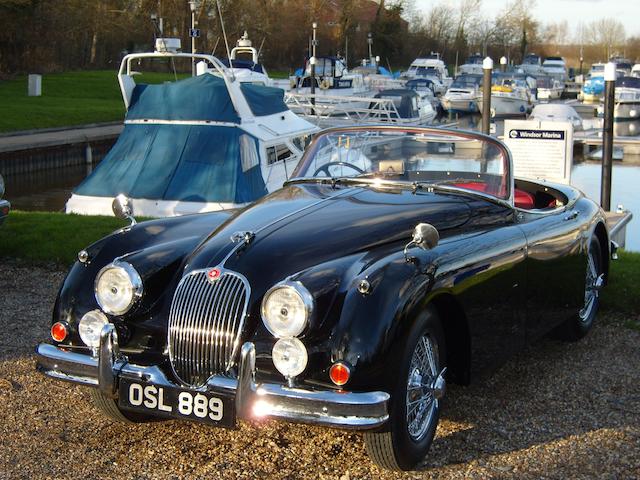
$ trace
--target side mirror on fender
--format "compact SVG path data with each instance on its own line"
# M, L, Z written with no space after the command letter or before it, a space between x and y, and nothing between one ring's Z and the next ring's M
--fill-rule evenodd
M431 249L438 245L439 239L439 234L437 230L433 225L426 223L419 223L414 229L412 237L412 243L421 248L425 250Z
M404 251L405 258L407 262L413 262L414 257L408 257L408 249L413 246L416 246L424 250L432 249L436 247L439 241L439 234L437 230L433 225L426 223L419 223L414 229L412 236L412 240L405 246Z
M132 213L132 209L130 201L127 196L121 193L117 195L114 199L112 203L112 210L115 216L122 219L126 219L130 221L132 226L137 223Z

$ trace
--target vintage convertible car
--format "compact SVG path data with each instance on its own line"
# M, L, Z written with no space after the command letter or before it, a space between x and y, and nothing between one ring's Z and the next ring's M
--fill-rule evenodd
M598 292L606 281L612 249L602 209L571 187L513 179L510 153L500 141L479 134L433 128L361 127L326 130L316 136L286 186L241 210L201 214L144 222L126 227L82 250L65 280L53 309L52 342L37 346L38 369L50 377L89 386L98 409L116 421L139 422L155 417L178 418L232 428L238 420L265 417L364 431L365 447L375 463L390 469L413 469L424 459L436 431L446 381L468 382L474 373L497 362L551 330L571 341L584 336L591 328L598 306ZM113 207L121 217L131 215L125 199L117 198Z

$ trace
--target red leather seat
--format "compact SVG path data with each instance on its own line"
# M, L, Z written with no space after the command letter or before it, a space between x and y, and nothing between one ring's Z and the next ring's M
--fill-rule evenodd
M514 204L517 208L528 209L533 209L535 204L534 196L530 193L516 188L514 192Z

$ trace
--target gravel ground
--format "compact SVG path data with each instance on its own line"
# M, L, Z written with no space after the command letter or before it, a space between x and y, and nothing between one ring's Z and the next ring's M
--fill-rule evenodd
M421 471L404 474L381 471L368 460L360 434L284 423L241 424L238 430L225 430L189 423L172 421L130 426L111 424L92 408L86 389L49 380L34 371L34 344L47 338L50 313L63 273L54 267L29 267L13 264L0 266L0 332L0 464L0 478L278 478L362 479L395 478L640 478L640 332L623 327L619 319L603 317L588 337L573 345L546 340L537 343L480 382L468 387L450 387L436 439Z

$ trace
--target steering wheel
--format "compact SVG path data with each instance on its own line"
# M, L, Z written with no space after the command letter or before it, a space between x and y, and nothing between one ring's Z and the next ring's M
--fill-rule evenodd
M345 166L350 168L354 170L359 174L366 173L362 169L352 163L340 161L333 162L329 162L321 166L313 173L313 177L317 176L317 173L324 172L328 178L332 176L329 171L329 167L334 166Z

